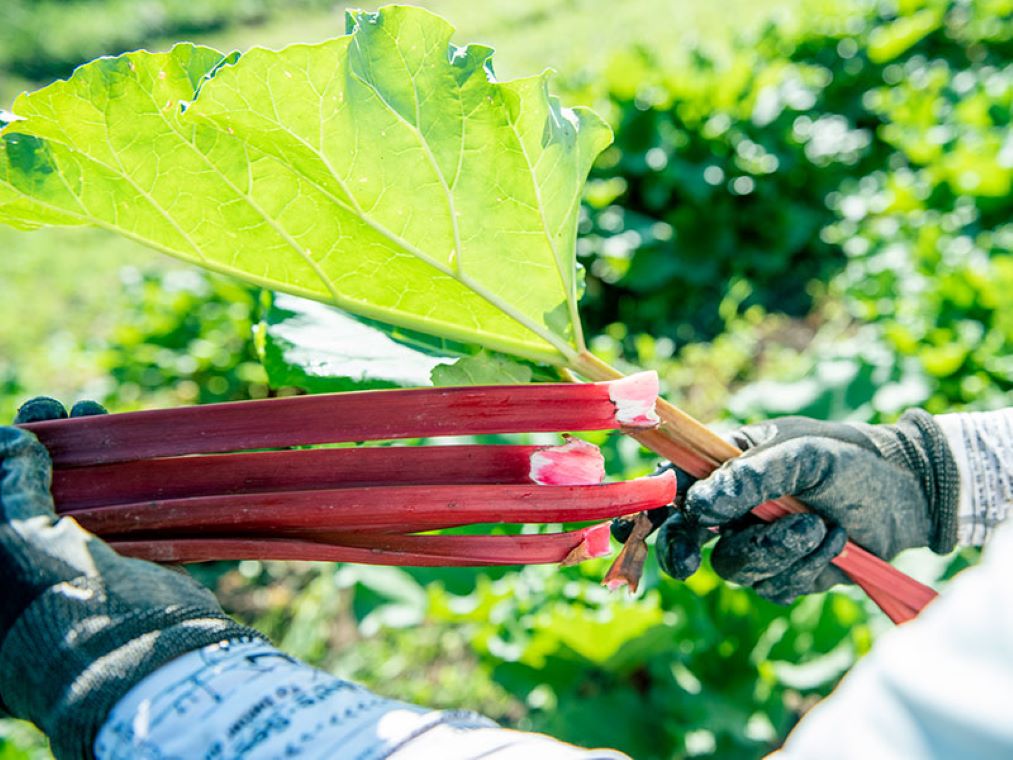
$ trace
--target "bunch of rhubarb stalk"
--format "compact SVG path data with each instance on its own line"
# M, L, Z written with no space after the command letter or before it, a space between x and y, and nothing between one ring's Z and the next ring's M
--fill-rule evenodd
M54 462L53 494L58 513L69 514L124 554L158 561L183 562L235 559L321 560L400 565L469 566L574 562L611 553L608 522L563 532L516 535L434 534L430 531L482 524L579 523L605 520L665 505L675 497L675 477L670 473L624 482L604 483L604 461L597 447L573 437L558 446L495 445L366 446L292 449L312 445L464 435L650 428L656 424L657 379L652 373L610 382L580 385L564 384L374 391L284 398L48 421L26 425L48 447Z
M317 560L417 566L471 566L576 562L610 554L608 522L558 533L465 535L431 532L481 524L584 523L637 514L632 535L603 581L611 587L637 587L647 549L643 541L651 526L643 511L669 504L675 497L675 477L671 472L624 482L604 483L603 457L595 446L571 437L560 446L482 445L304 447L462 435L622 430L698 477L740 452L658 397L658 380L653 372L603 382L375 391L303 396L47 421L26 425L48 449L54 461L53 493L58 513L69 514L124 554L167 563L241 559ZM936 593L852 543L834 560L896 623L911 619ZM767 521L805 507L787 496L753 511Z

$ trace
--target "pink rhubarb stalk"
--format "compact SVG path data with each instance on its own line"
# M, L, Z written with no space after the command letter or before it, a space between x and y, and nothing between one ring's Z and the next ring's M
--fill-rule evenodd
M609 555L611 551L608 523L601 523L595 526L557 533L518 535L407 534L375 532L337 532L319 536L311 534L297 535L292 537L335 545L422 554L459 557L472 556L500 564L531 564L563 561L570 553L579 552L587 559ZM601 538L603 528L605 532L604 543Z
M204 533L259 533L286 530L324 532L378 530L412 532L480 523L519 523L574 522L607 519L669 504L675 496L676 481L673 472L630 481L597 485L565 486L516 485L388 486L197 497L74 510L73 515L84 527L104 537L137 533L181 532L198 530Z
M59 469L54 470L52 489L58 512L68 512L91 507L206 496L389 485L514 484L589 485L600 483L604 477L604 462L597 447L574 438L559 446L472 445L364 447L192 456Z
M556 384L370 391L269 399L47 421L25 425L48 449L57 467L79 466L185 455L359 441L520 432L556 432L651 427L657 421L644 411L656 399L657 379L653 372L623 380L583 384Z
M532 482L547 485L591 485L603 482L605 477L604 459L598 447L579 439L569 437L563 446L546 447L532 453L530 460L529 478Z
M312 560L407 566L474 566L544 564L561 562L576 552L584 552L589 557L607 554L601 543L602 530L608 532L608 525L563 533L518 536L408 535L363 534L346 536L347 544L329 543L292 538L168 538L152 541L112 540L111 545L121 554L161 562L185 563L224 560L260 559L265 560Z

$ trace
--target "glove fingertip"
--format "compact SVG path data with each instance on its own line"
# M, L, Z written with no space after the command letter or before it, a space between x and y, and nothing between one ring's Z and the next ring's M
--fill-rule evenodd
M621 543L625 543L632 531L634 521L626 517L619 517L612 520L610 526L611 536Z
M93 400L80 400L73 405L70 411L70 418L108 414L108 411L100 404Z
M737 478L730 465L726 464L705 479L697 482L686 492L684 505L686 509L704 526L711 527L723 525L747 512L754 505L743 499Z
M824 540L827 554L831 559L840 554L844 549L848 540L848 535L845 529L839 525L835 525L830 528L827 536Z
M660 528L657 542L655 546L659 564L664 572L679 580L685 580L695 573L701 565L701 547L711 535L691 522L682 511L676 511Z
M828 564L824 570L819 574L813 584L813 591L819 593L825 592L838 585L844 585L854 583L847 574L832 564Z
M831 565L832 560L842 551L847 541L847 532L840 526L832 526L825 531L826 535L815 549L786 570L755 585L754 590L762 597L777 604L785 605L791 603L798 597L804 594L823 591L830 586L841 581L844 575Z
M68 414L62 403L52 397L40 396L31 399L22 405L18 410L14 420L14 424L25 424L50 420L67 418Z
M667 543L663 546L658 546L658 561L661 568L665 573L678 580L686 580L699 569L702 561L698 546L689 546L686 542L675 540Z

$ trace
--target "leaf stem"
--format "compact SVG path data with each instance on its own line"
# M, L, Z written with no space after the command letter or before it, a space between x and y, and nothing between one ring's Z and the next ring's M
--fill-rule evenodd
M48 421L24 425L47 447L56 467L79 466L195 454L373 440L525 432L553 432L614 429L639 421L623 419L614 399L611 383L558 384L368 391L256 400Z
M675 497L675 477L673 473L602 485L554 486L505 484L489 485L388 486L205 496L74 510L73 517L88 530L106 537L140 533L157 538L157 533L199 530L203 533L256 533L286 531L329 533L355 531L418 532L481 523L514 523L579 522L612 518L665 505Z
M119 553L152 561L178 563L247 559L323 561L405 566L479 566L545 564L562 562L582 546L596 527L563 533L520 536L398 536L381 534L346 538L354 544L325 542L293 538L253 537L200 538L184 537L145 541L114 540L109 542Z

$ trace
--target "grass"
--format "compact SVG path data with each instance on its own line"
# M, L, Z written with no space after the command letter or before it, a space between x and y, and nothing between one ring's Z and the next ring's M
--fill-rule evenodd
M633 44L669 51L693 43L721 45L729 36L729 19L735 19L735 29L746 30L769 16L772 8L789 15L803 0L783 0L777 3L766 0L726 0L719 4L693 2L689 0L583 0L520 0L478 3L471 0L417 0L411 4L427 8L449 20L457 30L453 40L458 44L477 42L490 45L496 50L494 59L497 75L503 79L531 75L549 66L566 75L592 75L604 65L612 53ZM314 12L277 20L268 25L245 27L203 37L200 41L221 49L234 48L242 50L254 46L278 48L294 42L316 42L344 33L343 7L327 12ZM374 9L387 3L343 4ZM163 40L158 44L163 47L172 42Z

